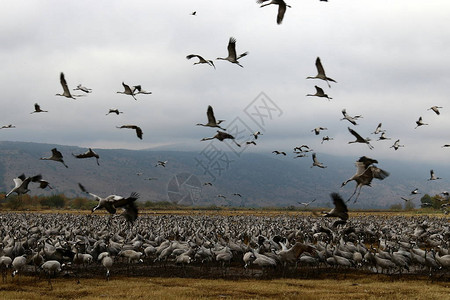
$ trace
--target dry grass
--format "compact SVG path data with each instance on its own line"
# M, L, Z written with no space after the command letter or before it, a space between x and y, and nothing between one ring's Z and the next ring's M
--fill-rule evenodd
M79 284L73 279L58 278L53 280L53 290L44 279L38 280L32 277L22 277L19 284L9 282L0 286L0 299L122 299L216 299L220 298L237 299L339 299L391 299L450 299L450 290L448 282L442 282L432 283L426 279L400 280L378 275L367 275L363 277L359 275L347 275L345 279L286 279L264 280L243 280L235 281L219 279L164 278L154 277L150 278L142 277L116 277L108 281L100 279L81 279Z

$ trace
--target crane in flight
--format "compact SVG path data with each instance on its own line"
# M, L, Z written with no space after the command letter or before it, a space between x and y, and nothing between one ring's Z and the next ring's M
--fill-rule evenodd
M324 163L322 163L317 160L316 153L313 153L312 156L313 163L311 167L311 168L315 166L316 166L320 168L325 168L327 167L322 164Z
M419 127L419 126L428 125L430 124L428 124L423 122L421 115L417 121L416 120L416 125L415 129Z
M195 57L199 59L198 62L195 62L194 65L199 64L206 64L214 67L215 70L215 66L212 60L207 60L202 57L202 56L195 54L191 54L186 56L186 58L189 60Z
M431 107L427 110L432 110L434 112L438 115L440 115L440 113L439 109L444 107L437 106L433 106Z
M15 128L15 126L11 124L7 124L9 125L4 125L0 127L0 129L8 129Z
M99 158L100 158L98 154L90 148L88 148L88 150L84 153L76 155L72 153L72 155L76 158L80 159L87 158L95 157L96 159L97 165L99 165Z
M214 139L218 139L219 141L223 141L226 139L230 139L239 147L241 147L242 146L235 141L235 137L228 133L221 131L217 130L217 134L212 137L210 137L202 138L201 141L211 140Z
M327 130L327 128L325 127L318 126L320 127L317 127L311 130L311 132L313 132L316 134L314 135L318 135L321 133L319 132L323 130Z
M226 129L221 127L219 124L223 122L224 122L224 120L220 120L216 121L216 120L212 106L209 105L207 109L207 114L208 122L205 124L198 123L197 126L211 127L215 128L214 127L224 130L226 130Z
M329 87L331 87L329 83L329 81L331 81L337 83L335 80L326 76L325 71L321 63L320 57L317 57L316 61L315 63L318 74L315 76L310 76L305 79L320 79L326 81Z
M358 118L362 118L362 116L358 115L353 117L347 114L345 107L342 111L342 113L344 117L345 118L339 119L342 120L348 120L351 124L355 125L359 125L356 122L356 121Z
M80 90L86 93L91 93L92 91L92 89L85 87L80 84L74 89L72 90Z
M300 202L298 201L297 203L304 206L305 208L307 207L316 201L316 199L315 197L312 201L306 202Z
M332 226L332 227L336 227L339 225L344 225L347 221L349 217L348 213L348 209L344 201L341 196L337 193L336 193L329 194L333 200L334 208L328 212L321 212L323 213L322 217L336 217L340 219L340 220L335 221Z
M6 198L13 193L15 193L19 195L25 194L30 191L28 188L29 183L32 182L38 182L43 178L40 174L35 176L29 177L27 177L23 174L22 174L16 178L13 179L15 186L12 190L5 195L5 199Z
M123 112L119 111L119 109L114 108L110 108L112 109L109 109L109 112L105 115L108 115L112 113L116 113L114 114L118 115L122 113L123 115Z
M116 195L110 195L104 198L98 196L94 194L87 191L83 185L79 183L79 187L81 191L90 195L95 198L98 202L96 206L92 208L92 214L98 209L105 209L112 215L116 214L117 208L123 208L124 212L121 214L129 223L133 223L137 219L138 213L138 209L135 203L135 201L139 198L139 194L135 192L132 192L129 197L126 198L122 196Z
M386 131L381 129L382 125L382 123L379 123L374 132L371 133L374 134L383 133Z
M60 162L67 168L69 167L64 163L63 156L61 152L56 149L58 148L53 148L52 150L51 148L52 154L52 156L48 157L41 157L40 160L51 160L55 161Z
M124 125L120 126L116 126L116 128L123 129L121 128L134 129L138 138L142 140L143 133L141 128L139 126L135 125Z
M272 0L269 2L264 4L263 3L270 0L257 0L256 2L263 5L260 6L261 8L272 4L277 5L278 5L277 22L278 26L279 25L282 23L286 10L287 7L291 7L291 6L286 4L284 0Z
M374 148L370 143L370 139L369 138L365 138L365 139L360 136L357 132L349 127L348 128L349 132L354 136L355 136L356 139L357 140L348 142L349 144L352 143L364 143L368 145L371 150Z
M229 42L227 48L228 52L228 56L224 58L218 57L217 60L227 60L232 63L236 64L241 67L243 67L239 62L238 60L243 57L249 54L247 53L249 52L245 52L237 56L236 49L236 40L234 37L230 37Z
M355 204L361 192L362 187L365 185L369 186L374 178L382 180L389 176L389 173L381 169L374 165L374 164L379 162L376 160L365 156L361 156L355 163L356 167L356 173L351 177L342 183L341 187L344 187L348 182L352 181L356 181L356 186L354 191L347 201L349 201L356 194L357 190L358 192L354 201Z
M152 94L152 92L146 91L142 89L141 85L131 86L131 87L123 82L122 81L123 88L124 86L124 91L118 91L117 93L123 94L130 95L136 100L138 99L135 96L135 95L140 94Z
M427 180L430 181L435 180L442 179L441 177L437 177L435 174L433 169L431 169L430 172L430 178Z
M330 97L325 93L324 93L323 89L317 86L315 86L316 92L315 94L308 94L305 96L310 96L323 97L328 99L329 100L334 99Z
M41 109L39 104L37 103L35 103L34 106L35 110L34 111L29 114L31 114L36 113L47 112L49 111L43 110Z
M73 99L77 99L71 94L69 89L63 72L61 72L60 75L60 83L63 88L63 93L61 94L56 94L56 96L61 96Z
M394 148L394 150L397 150L401 147L405 147L404 145L400 145L399 141L400 143L400 141L398 138L391 147L390 145L390 148Z

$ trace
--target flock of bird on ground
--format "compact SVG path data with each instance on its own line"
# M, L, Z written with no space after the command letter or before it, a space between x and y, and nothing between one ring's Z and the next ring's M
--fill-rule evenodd
M165 271L182 275L188 269L204 272L212 277L230 276L252 277L300 274L307 276L336 269L340 272L351 272L355 270L399 275L406 274L426 274L435 279L448 278L450 267L449 243L450 239L450 226L446 218L422 216L409 217L355 216L349 220L344 201L336 192L331 195L336 206L333 210L313 216L262 216L240 215L235 216L207 215L159 215L147 214L136 219L134 227L126 229L123 218L77 214L0 213L0 269L4 283L12 273L12 281L20 282L20 274L47 275L50 286L53 275L61 272L79 281L86 276L104 276L107 280L114 274L161 274ZM332 224L327 217L336 217L340 219ZM105 204L106 210L115 209Z
M6 281L6 269L13 267L13 277L29 264L33 264L48 274L62 271L63 265L88 265L97 261L106 268L108 279L114 260L123 257L130 263L143 261L150 264L157 262L170 261L184 265L194 262L201 264L221 263L223 267L233 261L240 261L246 268L253 264L263 268L299 265L319 266L323 265L403 272L415 269L426 269L431 273L441 269L447 270L450 266L449 244L450 234L448 222L444 219L426 218L394 218L390 219L371 217L349 219L347 206L339 194L332 193L334 208L328 212L316 213L316 217L299 218L291 217L270 218L260 217L190 217L171 216L157 217L144 216L138 219L138 211L135 203L140 194L134 192L128 197L112 195L103 198L88 191L80 182L79 189L99 202L91 211L104 208L112 215L108 218L102 217L58 215L50 217L38 214L2 214L0 267ZM389 176L388 172L377 167L378 160L363 156L355 162L357 171L354 175L342 183L342 187L351 181L356 181L356 188L347 201L354 197L356 202L363 186L369 186L374 178L382 180ZM202 138L201 141L216 139L220 141L231 140L236 146L242 147L222 124L224 120L216 120L211 104L207 109L207 123L196 125L220 129L214 136ZM41 188L53 188L39 175L27 177L23 174L13 179L15 186L5 197L15 193L20 195L27 193L29 184L36 183ZM55 95L73 99L90 94L93 90L80 84L74 89L85 94L73 95L62 72L59 79L64 93ZM227 48L228 56L216 60L226 60L243 68L239 61L249 53L236 54L236 38L230 37ZM305 157L312 151L312 167L327 168L307 144L293 148L297 158ZM277 23L281 24L288 6L283 0L257 0L262 7L272 4L278 5ZM128 95L137 100L136 95L153 93L142 89L141 85L131 86L122 82L123 90L116 93ZM329 85L337 82L326 75L321 60L318 56L315 62L317 75L305 78L323 80ZM373 149L369 138L364 138L352 128L348 127L348 131L356 139L347 143L362 143ZM121 230L120 221L112 222L118 208L123 209L122 215L127 222L128 234ZM79 159L94 158L99 166L99 155L90 148L84 153L71 155ZM54 148L50 157L42 157L41 160L53 160L67 166L60 151ZM206 64L216 69L214 62L196 54L189 54L186 59L199 59L194 64ZM133 129L139 139L143 138L143 130L135 124L117 126L117 128ZM379 140L390 140L380 122L372 134L380 134ZM342 109L343 119L356 126L360 115L352 116ZM331 99L322 88L316 85L316 93L305 95ZM245 143L254 145L262 134L258 131ZM35 103L32 114L48 112ZM328 128L319 126L311 130L316 136ZM331 226L323 219L328 217L339 218ZM391 147L397 150L403 146L398 138ZM431 169L429 181L441 179ZM440 106L433 106L429 110L440 116ZM124 113L115 108L111 108L106 115ZM420 116L415 128L427 125ZM286 151L274 150L273 154L286 156ZM155 166L165 167L168 161L158 161ZM311 205L315 200L308 202L298 202L305 207ZM334 140L330 137L324 136L322 142ZM16 128L11 123L0 128ZM367 242L377 247L366 248ZM394 226L393 221L406 226ZM416 188L411 194L419 194ZM232 195L243 197L238 192Z

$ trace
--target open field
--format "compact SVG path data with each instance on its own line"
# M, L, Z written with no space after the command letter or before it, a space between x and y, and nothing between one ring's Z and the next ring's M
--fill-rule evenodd
M8 283L0 285L0 299L133 299L238 299L334 299L396 299L437 299L441 300L450 299L450 282L432 282L425 278L397 279L383 275L367 275L362 276L349 274L340 278L304 279L240 280L182 278L174 277L170 278L152 277L115 277L109 281L93 278L81 279L79 284L75 279L59 278L52 280L53 290L45 279L37 280L28 276L20 278L20 283Z

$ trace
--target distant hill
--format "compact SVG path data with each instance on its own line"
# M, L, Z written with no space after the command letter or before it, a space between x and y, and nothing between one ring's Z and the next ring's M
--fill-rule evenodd
M96 164L95 159L77 159L71 155L86 152L86 148L49 144L2 141L0 145L0 191L9 191L14 185L12 179L23 173L28 176L40 174L53 186L54 190L41 190L32 185L30 195L48 195L54 193L63 193L69 197L82 196L77 184L82 183L90 192L103 196L115 193L126 196L134 190L142 195L140 201L171 201L189 205L224 205L257 207L266 206L298 206L298 201L310 201L316 197L315 206L332 206L329 194L337 190L345 197L349 197L355 186L354 181L340 189L342 182L353 175L355 171L354 163L359 157L335 157L318 153L318 159L326 165L327 169L311 168L312 161L310 157L293 159L293 155L289 153L286 157L264 154L245 153L238 155L232 152L203 151L199 152L105 149L94 149L100 156L100 167ZM448 189L450 170L441 169L439 165L414 165L392 161L380 161L379 166L392 174L383 181L374 180L371 187L364 187L357 204L349 203L350 208L386 208L395 203L403 203L399 196L410 197L409 192L416 187L424 193L436 194ZM61 151L69 168L65 168L61 163L41 160L38 158L50 156L53 147ZM445 179L431 182L427 180L431 168L435 169L437 175ZM166 167L155 167L158 160L168 161ZM418 207L420 195L414 201ZM213 185L203 185L209 181ZM227 198L216 197L220 194Z

